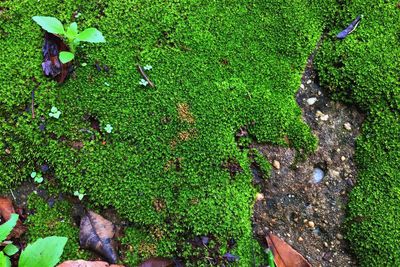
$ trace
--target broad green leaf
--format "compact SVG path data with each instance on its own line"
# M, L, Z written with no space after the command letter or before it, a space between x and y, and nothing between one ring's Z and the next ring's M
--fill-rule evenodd
M11 256L18 252L19 250L19 248L13 244L9 244L4 248L3 252L9 256Z
M78 31L77 24L78 23L75 22L71 23L67 29L66 34L67 38L71 40L76 38L77 34L78 36Z
M53 106L51 109L51 112L54 113L58 111L58 109L57 108Z
M9 258L1 251L0 254L0 267L11 267L11 262Z
M36 241L32 244L28 245L25 250L23 250L20 256L19 263L18 267L52 267L56 265L60 260L65 245L68 239L69 238L64 237L53 236L42 239L42 237Z
M65 51L61 51L63 52L60 52L59 57L60 61L64 64L74 59L74 54L70 52Z
M31 175L32 178L35 178L37 174L36 172L32 172Z
M39 16L35 16L31 18L37 23L45 30L50 33L64 35L65 33L64 28L62 24L58 19L53 17Z
M77 39L79 39L81 41L91 42L94 43L105 42L105 38L103 37L102 33L95 28L90 28L86 29L82 32L78 34Z
M11 214L11 215L10 219L0 226L0 242L4 241L11 232L14 227L15 226L18 219L18 215L16 214Z

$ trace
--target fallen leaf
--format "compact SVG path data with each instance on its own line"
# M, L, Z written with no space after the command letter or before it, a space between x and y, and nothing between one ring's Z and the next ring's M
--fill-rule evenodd
M289 245L284 241L273 234L269 233L266 238L269 247L273 253L275 262L277 267L312 267L305 259L305 258L296 251Z
M66 261L58 265L57 267L125 267L122 265L118 265L112 264L110 265L109 263L102 261L91 261L79 260L75 260L73 261Z
M171 267L175 266L175 264L172 260L164 258L158 257L153 257L155 258L151 258L140 264L139 267Z
M62 64L59 59L59 52L64 51L69 51L67 45L63 42L61 38L53 34L46 32L44 38L44 44L42 50L43 55L44 59L43 58L42 68L45 75L53 77L58 83L63 83L71 71L72 69L72 62L65 63L67 64Z
M108 261L111 263L117 263L117 255L114 247L114 243L113 238L115 235L115 227L113 223L107 220L100 215L95 213L89 210L81 219L80 228L80 245L85 248L91 249L104 257Z
M6 221L8 221L13 213L16 213L11 200L8 198L4 197L0 197L0 216ZM26 230L26 228L18 218L18 220L16 224L8 238L8 239L15 238L19 238Z

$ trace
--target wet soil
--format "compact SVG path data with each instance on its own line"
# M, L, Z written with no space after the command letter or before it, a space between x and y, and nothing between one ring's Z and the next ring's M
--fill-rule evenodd
M347 242L344 238L344 223L349 191L354 187L357 170L354 161L354 151L355 139L359 133L364 117L357 109L330 100L325 92L320 87L312 63L312 55L308 62L307 67L302 78L302 84L297 94L296 99L303 112L303 119L311 128L314 135L318 137L319 141L317 151L304 161L299 162L293 149L268 145L253 145L274 165L271 177L264 180L261 186L261 195L255 204L253 218L255 236L263 242L268 232L272 232L282 238L300 253L314 266L356 266L356 262L349 250ZM315 168L322 170L324 174L321 182L315 182L312 177Z

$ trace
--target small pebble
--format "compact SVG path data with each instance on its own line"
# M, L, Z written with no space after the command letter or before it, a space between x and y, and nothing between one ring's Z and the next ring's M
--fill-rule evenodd
M308 224L308 225L310 228L314 228L315 227L315 223L313 221L309 221Z
M307 100L307 104L311 106L312 105L316 103L317 102L317 98L313 97L312 98L308 98Z
M345 123L344 124L344 128L349 131L351 131L352 130L351 125L351 124L347 122Z
M298 242L302 242L304 240L301 236L298 238Z
M300 87L302 89L306 88L305 87L304 84L301 84Z
M323 121L327 121L329 119L329 115L326 114L320 117L322 118L319 118Z
M324 247L328 248L329 246L330 245L326 242L322 243L324 244Z
M316 112L316 116L319 117L323 116L324 114L320 111L319 110Z
M274 168L279 170L280 168L280 162L276 160L273 161L273 166Z
M264 194L260 193L257 193L256 196L256 200L259 201L263 200L264 198Z
M336 235L337 239L342 240L343 239L343 235L339 233Z
M309 79L309 81L308 79L306 83L308 84L308 85L312 83L313 82Z
M346 159L345 155L344 157L343 155L341 158L342 161L345 161Z
M5 153L9 155L10 153L11 155L11 150L8 148L6 148L5 151Z

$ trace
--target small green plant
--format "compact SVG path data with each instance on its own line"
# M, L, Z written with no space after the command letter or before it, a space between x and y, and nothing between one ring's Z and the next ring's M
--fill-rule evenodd
M33 178L36 183L42 183L44 178L43 177L41 173L36 173L38 172L33 171L30 176L32 177L30 178Z
M76 22L71 23L68 27L64 28L63 24L56 18L52 17L42 16L35 16L31 18L38 24L46 31L50 33L55 34L63 38L69 47L71 51L63 51L59 53L59 57L60 61L64 64L74 59L75 55L76 48L79 46L80 42L87 42L96 43L105 42L105 39L100 31L95 28L90 28L86 29L81 32L78 31L78 26Z
M113 129L113 127L109 124L107 124L105 128L104 128L107 133L111 133Z
M80 191L75 191L74 194L74 196L77 196L79 200L82 200L83 198L86 194L84 192L86 191L82 190L78 190Z
M32 244L29 244L22 252L19 259L18 266L21 267L53 267L58 263L63 252L64 247L68 239L65 237L50 236L43 239L41 238L36 241ZM19 248L11 243L10 242L0 253L0 266L5 267L11 267L10 257L19 251ZM0 226L0 243L2 243L7 237L15 226L17 222L18 218L18 214L12 214L9 220Z
M51 109L51 113L50 111L49 116L57 119L60 117L61 113L61 111L60 111L55 107L53 106Z

